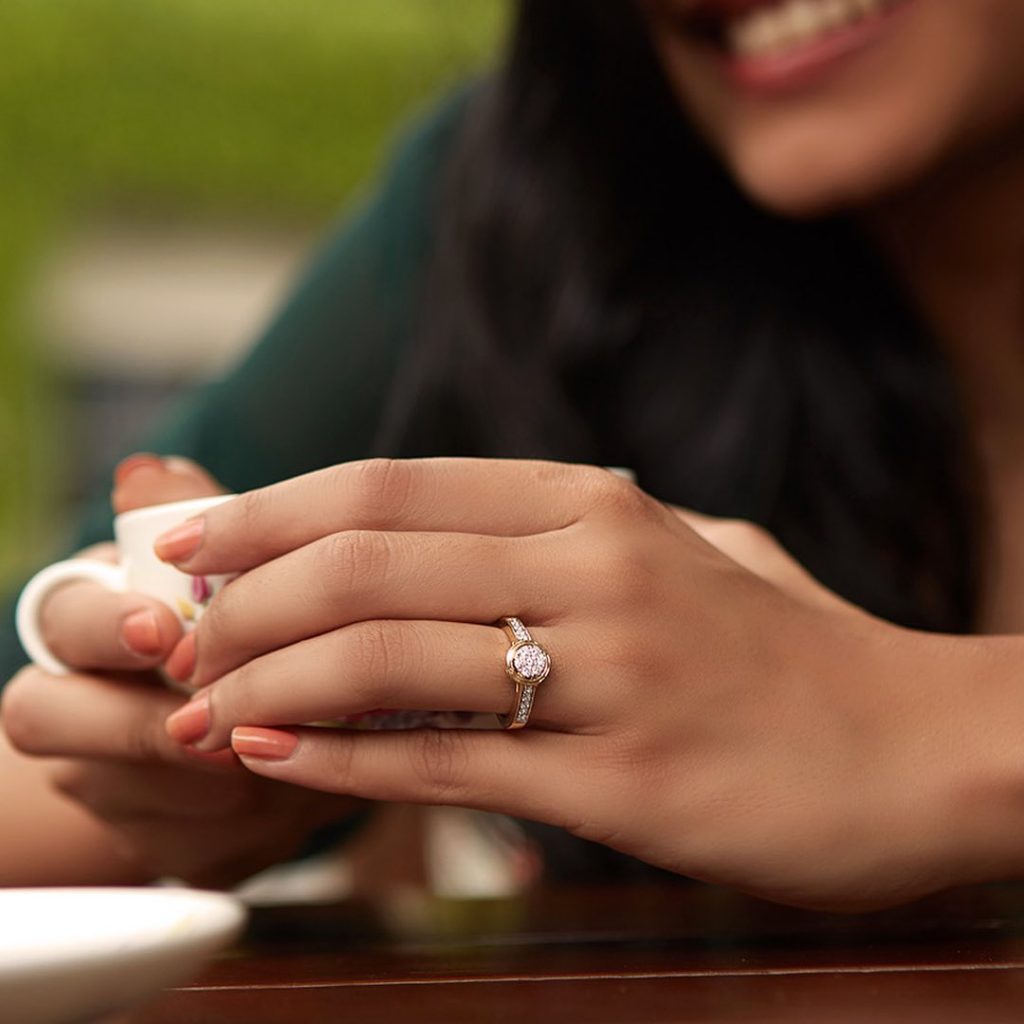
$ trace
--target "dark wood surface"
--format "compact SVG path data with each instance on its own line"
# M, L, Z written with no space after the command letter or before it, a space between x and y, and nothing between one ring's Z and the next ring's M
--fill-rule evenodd
M899 909L858 916L829 915L780 908L709 887L680 885L594 889L540 889L521 901L432 901L408 896L378 903L267 909L255 913L243 945L218 960L193 984L167 993L129 1017L131 1024L274 1024L281 1022L512 1022L616 1024L631 1022L785 1022L791 1024L1024 1022L1024 886L985 887L946 894Z

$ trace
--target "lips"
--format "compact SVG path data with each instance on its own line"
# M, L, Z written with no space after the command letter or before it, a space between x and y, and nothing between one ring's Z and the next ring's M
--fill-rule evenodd
M676 7L681 28L693 39L714 50L736 83L753 88L770 89L801 85L825 72L847 54L862 48L880 35L891 14L908 0L697 0Z

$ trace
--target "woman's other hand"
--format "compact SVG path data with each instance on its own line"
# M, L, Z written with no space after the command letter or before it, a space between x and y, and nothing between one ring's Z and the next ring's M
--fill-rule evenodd
M54 592L43 605L39 618L44 641L59 659L74 670L143 671L160 665L183 635L176 615L160 601L140 593L115 593L94 583L84 581L65 584ZM224 493L224 489L204 470L188 460L141 454L127 458L117 467L111 499L115 514L155 504ZM102 544L80 553L80 557L116 561L114 544Z
M163 686L149 670L162 663L182 634L175 615L159 602L140 594L114 594L90 583L76 583L57 590L43 611L47 643L74 671L66 677L54 677L32 666L11 680L3 695L2 725L13 752L4 747L5 772L18 772L17 754L42 759L25 769L34 791L40 770L51 788L89 812L105 829L126 882L169 874L202 885L225 886L296 853L312 829L349 811L353 802L281 785L246 772L230 752L198 757L169 741L162 723L184 703L184 698ZM223 492L206 472L186 460L137 456L123 462L115 480L113 503L116 511ZM64 882L57 858L49 857L46 870L57 874L34 879L30 865L13 865L11 876L39 883ZM113 557L112 544L85 553L92 557ZM109 866L99 866L104 881L119 875ZM68 879L87 881L77 870L68 867ZM76 820L74 834L90 842Z

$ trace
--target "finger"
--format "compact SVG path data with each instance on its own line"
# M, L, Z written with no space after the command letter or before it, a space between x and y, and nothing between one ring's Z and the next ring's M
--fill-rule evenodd
M241 725L233 731L232 745L245 767L256 774L305 787L368 799L437 805L454 805L493 811L567 827L580 824L573 821L573 807L579 807L578 779L586 776L586 737L538 731L515 733L429 729L400 732L364 733L310 729L282 731Z
M391 620L358 623L257 658L206 689L171 717L167 727L176 741L212 751L228 745L232 727L242 724L277 726L332 720L384 708L431 711L457 711L503 714L511 711L516 691L505 670L505 656L510 644L503 630L492 626ZM561 684L564 679L581 678L584 667L575 663L570 651L583 648L566 633L559 633L555 672L538 687L530 724L550 728L586 727L600 714L602 681L590 678L585 696ZM536 641L544 643L544 630L533 630Z
M80 550L74 557L96 561L100 561L112 564L116 564L118 560L116 545L112 542L100 542Z
M226 493L226 489L204 469L190 460L177 456L166 457L140 452L123 460L115 470L114 487L111 498L115 512L120 513L153 505Z
M563 616L567 605L577 600L576 592L564 593L567 579L586 578L586 565L572 565L571 559L587 561L587 552L575 552L575 536L566 531L537 538L512 538L440 533L411 534L358 531L329 536L247 573L224 588L207 609L195 635L197 666L191 677L195 685L205 685L262 653L359 621L386 619L419 619L490 624L504 615L517 614L532 627Z
M40 625L45 642L56 657L70 667L85 670L140 670L161 664L181 638L183 629L174 613L163 603L139 593L116 593L92 583L76 582L59 587L45 600L40 613Z
M238 769L228 754L204 755L202 761L169 739L163 722L183 702L181 696L153 683L128 677L114 678L77 674L56 678L38 669L28 668L19 673L4 690L2 708L3 726L13 746L29 755L148 763L157 762L190 766L216 772Z
M420 460L376 460L347 463L245 494L164 535L155 546L160 557L196 574L240 572L338 531L365 530L464 532L519 537L559 529L573 523L605 493L639 492L629 483L602 469L554 463L502 460L428 459Z
M57 790L86 807L96 816L110 822L124 822L158 816L185 820L215 818L252 813L257 807L256 791L249 776L241 772L213 779L207 771L157 764L127 764L107 761L73 760L59 763L51 769L51 781Z

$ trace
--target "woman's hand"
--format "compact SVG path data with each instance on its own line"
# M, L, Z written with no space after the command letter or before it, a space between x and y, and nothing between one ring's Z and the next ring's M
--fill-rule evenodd
M28 667L12 680L3 699L3 725L11 745L22 754L45 759L50 786L104 824L123 871L122 881L140 881L167 875L208 887L225 887L296 854L313 829L352 810L352 801L310 792L247 773L228 750L205 758L183 750L168 738L162 723L184 700L155 681L108 673L74 674L58 678ZM44 881L58 885L66 880L58 877Z
M165 687L147 670L161 663L182 635L176 617L159 602L140 594L115 594L89 583L74 583L57 590L42 612L47 641L56 654L77 672L57 679L36 668L27 668L11 682L3 694L2 723L10 743L21 754L44 758L50 785L104 823L122 859L125 881L170 874L205 885L226 885L295 853L313 828L343 814L352 803L284 785L246 773L230 752L198 757L170 741L162 724L185 700ZM183 460L142 456L126 461L119 469L113 499L117 511L221 492L220 487L199 468ZM113 557L112 545L88 552L90 557Z
M50 596L41 609L40 622L43 639L60 661L77 668L111 671L139 672L159 667L183 634L178 620L172 610L154 598L137 592L115 593L96 584L82 581L63 585ZM224 493L224 489L202 469L188 460L141 454L126 458L116 469L111 501L115 514L150 505ZM116 562L114 544L102 544L80 553L80 557Z
M232 744L249 769L269 778L371 799L466 805L544 821L681 873L795 904L853 908L900 901L968 878L955 822L977 795L948 749L954 743L971 761L958 682L931 673L913 635L876 621L824 591L764 535L743 526L690 517L688 521L737 555L734 559L703 539L677 514L606 471L583 467L512 461L426 460L347 464L242 496L191 521L158 542L160 556L193 573L245 572L214 599L196 634L179 645L175 663L204 690L167 725L179 742L208 753ZM553 658L551 676L539 687L529 727L518 733L426 730L385 734L277 727L336 718L381 707L508 713L514 692L503 668L508 639L493 623L507 615L518 615Z

